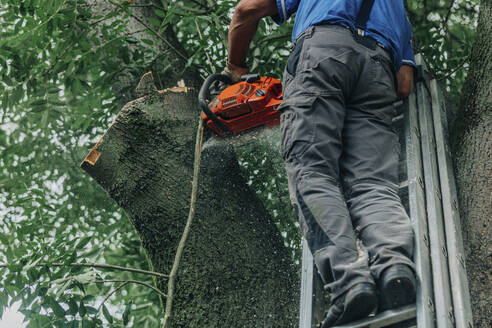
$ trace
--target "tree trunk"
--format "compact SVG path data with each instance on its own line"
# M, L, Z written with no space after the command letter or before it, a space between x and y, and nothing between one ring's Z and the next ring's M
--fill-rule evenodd
M491 107L492 99L492 43L490 39L492 32L492 0L483 0L481 6L476 42L472 51L471 64L466 84L463 90L464 99L459 116L456 120L453 139L453 149L461 217L466 255L467 271L470 284L470 288L475 327L492 327L492 303L491 299L492 291L492 227L491 223L492 215L492 115Z
M250 190L241 174L232 148L223 146L206 146L203 151L195 218L183 255L179 270L170 327L293 327L297 325L298 300L298 279L289 254L276 227L254 191ZM148 95L127 104L120 112L112 125L81 165L130 216L156 271L170 273L177 246L183 230L188 212L193 168L193 148L199 113L195 92L188 88L165 91L153 91ZM158 286L166 293L167 281L159 281ZM137 88L141 90L153 90L148 84Z

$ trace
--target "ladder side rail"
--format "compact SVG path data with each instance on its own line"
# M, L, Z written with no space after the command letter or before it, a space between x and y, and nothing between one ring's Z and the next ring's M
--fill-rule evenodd
M435 150L435 144L431 109L430 102L430 95L428 91L427 80L424 80L417 83L417 90L422 152L426 201L428 220L428 224L434 293L434 302L435 306L437 327L441 328L454 326L451 295L450 291L451 287L449 277L446 244L444 230L442 207L440 200L440 191L439 178Z
M417 326L420 328L431 328L435 327L435 315L433 306L434 300L430 258L429 241L428 235L423 180L420 140L420 136L417 113L417 98L415 90L409 97L408 102L408 109L404 112L405 116L404 126L407 157L409 215L411 219L415 235L415 242L414 259L418 281L416 309L417 315Z
M449 139L447 119L443 99L435 78L430 83L430 88L432 95L432 110L434 121L434 127L440 179L446 238L447 243L449 268L453 299L454 312L454 316L457 328L469 328L473 327L473 323L469 289L465 263L461 224L458 206L455 180L449 144Z
M313 257L309 248L306 240L302 237L302 261L301 284L300 306L299 325L300 328L311 328L314 326L313 319L313 289L314 267L314 262Z
M313 299L312 297L313 314L312 318L313 322L313 326L316 325L324 320L326 314L326 310L330 307L329 297L327 297L327 294L324 289L324 284L320 275L317 269L316 265L313 265Z

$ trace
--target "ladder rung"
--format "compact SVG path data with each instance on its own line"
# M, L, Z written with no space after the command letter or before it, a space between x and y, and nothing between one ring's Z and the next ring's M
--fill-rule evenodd
M407 305L409 306L402 307L398 309L388 310L377 315L360 320L350 323L338 326L332 328L376 328L383 327L416 318L416 305Z

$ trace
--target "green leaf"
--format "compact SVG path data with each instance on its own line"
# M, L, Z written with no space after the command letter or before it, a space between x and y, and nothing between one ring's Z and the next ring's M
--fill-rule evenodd
M65 106L66 104L65 102L60 100L55 100L55 99L53 100L49 100L48 103L52 105L59 106Z
M40 297L44 297L47 293L48 289L47 287L39 287L36 292L37 292L37 293Z
M149 45L153 45L154 43L152 40L148 39L141 39L142 42Z
M75 280L74 283L85 295L86 290L85 292L85 288L84 285L79 282Z
M45 99L38 99L40 100L36 100L30 103L30 106L40 106L45 105L47 104L47 100Z
M70 280L66 281L58 291L57 290L56 296L59 297L60 297L69 286L72 282L73 281Z
M76 320L71 321L70 323L68 323L67 327L70 328L79 328L79 325L80 321Z
M6 235L0 232L0 243L1 241L4 245L8 246L9 244L9 240Z
M37 113L47 110L47 107L44 105L35 105L37 106L33 106L31 110L31 113Z
M90 319L84 318L82 321L82 328L91 328L95 326L93 321L88 320Z
M166 16L166 14L164 13L165 12L159 9L155 9L154 11L156 15L162 18L165 18Z
M92 271L90 271L79 275L73 276L72 275L72 279L81 284L85 284L90 282L94 280L95 278L95 273Z
M29 268L31 269L27 270L27 274L31 283L37 281L40 275L39 271L35 268Z
M51 87L49 88L48 89L48 93L51 94L58 94L60 90L58 87Z
M85 237L80 240L75 247L76 250L80 250L90 242L91 238L90 236L86 237Z
M127 37L125 40L130 43L135 44L139 42L138 39L137 39L133 37Z
M83 302L81 301L79 306L79 310L78 311L81 317L84 317L86 315L87 311L85 306Z
M94 314L98 312L97 309L93 308L95 307L90 306L86 306L87 315L88 314Z
M97 298L93 295L87 295L85 296L81 299L85 302L90 302L96 299Z
M130 301L126 306L122 316L123 324L126 326L128 324L129 320L129 316L133 302L131 299Z
M103 314L107 321L111 324L113 323L113 318L110 314L108 310L104 304L102 307Z
M65 311L54 298L50 297L48 297L48 300L50 308L51 308L56 316L60 317L64 317L66 313L65 312Z
M49 112L47 109L43 114L41 119L41 123L40 124L41 128L46 128L48 120Z
M65 258L63 262L67 265L75 262L77 258L77 252L75 251L73 251L69 257Z
M153 17L151 17L148 19L151 24L152 25L158 27L160 27L161 23L159 20Z
M76 315L78 311L78 306L76 302L73 298L70 298L68 302L69 309L68 309L67 313L71 315Z

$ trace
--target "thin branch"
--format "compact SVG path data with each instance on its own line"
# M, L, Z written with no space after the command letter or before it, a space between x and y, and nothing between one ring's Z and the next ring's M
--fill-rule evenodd
M154 7L158 9L160 9L164 11L165 9L165 8L152 3L148 3L150 4L138 4L138 5L136 4L128 6L131 8L148 7Z
M446 79L459 70L468 62L469 58L468 55L462 62L449 72L443 76L442 76L438 78L437 77L437 81L440 81Z
M456 0L452 0L448 10L445 18L443 22L443 28L446 34L450 33L449 32L448 24L450 16L451 16L453 6L454 6Z
M138 31L137 31L130 33L128 33L124 36L122 36L116 37L92 49L85 52L82 56L83 57L87 54L91 52L95 52L97 50L118 39L121 39L127 36L137 33L145 31L146 29ZM49 68L44 72L42 76L44 77L51 72L54 68L54 67L58 62L62 56L66 54L66 51L73 45L69 44L64 50L60 52L60 53L53 61Z
M457 0L452 0L450 5L446 16L444 22L445 27L446 25L446 29L447 31L447 27L449 19L450 18L453 7L456 1Z
M144 270L132 268L104 264L90 263L72 263L68 264L60 263L39 263L35 266L48 266L57 267L72 266L76 267L79 266L96 268L103 269L115 270L124 271L143 274L155 276L164 278L168 278L170 276L162 273ZM10 267L10 264L0 264L0 268Z
M44 72L43 71L42 77L46 77L54 68L55 66L61 58L65 55L67 50L69 49L71 45L68 45L52 62L49 68Z
M182 5L175 3L173 5L185 11L193 12L200 15L204 15L210 13L210 10L202 10ZM140 4L138 5L133 5L129 6L129 8L133 8L152 7L159 9L163 11L167 10L163 7L153 4Z
M29 33L33 33L34 32L44 25L45 25L49 22L59 13L62 8L67 2L67 0L65 0L57 9L55 13L54 13L45 21L38 25L34 28L30 30L29 29Z
M104 300L103 300L98 308L97 312L99 313L102 307L107 300L114 294L119 290L125 286L126 285L130 283L128 280L120 285L107 295Z
M145 27L144 29L138 30L132 32L128 32L126 35L128 36L133 35L139 33L145 32L147 30Z
M196 197L198 186L198 178L199 172L203 138L203 121L200 116L196 137L194 157L194 169L189 213L185 228L180 240L175 257L175 258L168 282L168 296L166 300L166 304L163 327L166 328L171 314L174 294L174 285L184 247L188 236L195 212Z
M163 297L166 298L167 296L165 293L149 284L148 283L136 280L96 280L88 283L113 283L117 282L126 283L132 283L142 285L147 287L153 290Z
M167 39L163 37L156 31L154 29L133 13L130 13L130 16L136 20L138 22L145 27L152 33L162 41L170 48L179 56L184 60L188 60L188 57L182 53L171 44ZM119 7L123 7L117 3L115 3L111 0L106 0L113 5Z
M89 23L88 26L92 26L104 21L107 20L114 18L115 17L108 17L108 15L105 16L95 21Z
M271 43L271 42L285 39L286 41L290 41L290 34L285 34L276 36L268 37L267 37L263 39L256 43L259 45L266 43Z
M215 68L213 67L211 59L207 51L205 49L204 51L205 53L212 73L215 73ZM199 37L202 42L203 40L203 38L197 22L195 18L194 20Z
M189 58L187 56L183 54L177 49L165 38L161 36L158 32L153 29L134 14L131 14L132 17L136 20L142 25L155 35L162 41L178 55L183 59L186 60Z
M186 11L194 13L198 15L205 15L210 13L211 11L211 9L206 10L202 10L186 6L178 4L175 4L173 5L184 11Z
M117 40L122 39L128 37L125 35L123 36L119 36L109 40L99 45L98 46L87 51L81 55L83 59L86 55L92 52L94 53L98 50L104 47L110 43Z
M211 9L211 8L204 4L196 0L189 0L192 2L200 6L208 11L212 10Z

